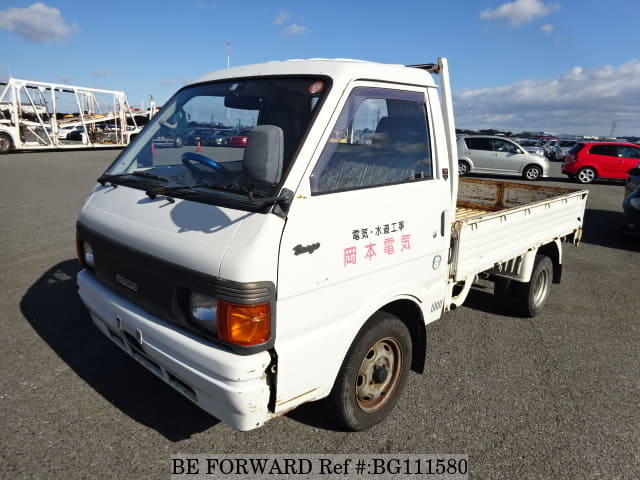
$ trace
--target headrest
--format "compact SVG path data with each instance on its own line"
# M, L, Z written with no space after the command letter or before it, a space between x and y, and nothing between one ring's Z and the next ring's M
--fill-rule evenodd
M418 143L425 133L417 130L415 117L406 116L387 116L380 119L373 137L373 143L378 144L386 145L399 142L406 143Z

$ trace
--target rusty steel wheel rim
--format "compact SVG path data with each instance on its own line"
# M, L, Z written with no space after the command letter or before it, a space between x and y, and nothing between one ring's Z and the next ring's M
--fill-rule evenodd
M358 406L367 413L372 413L381 409L392 398L399 381L402 364L404 360L401 347L397 340L389 337L379 340L370 347L362 361L356 379L356 398Z

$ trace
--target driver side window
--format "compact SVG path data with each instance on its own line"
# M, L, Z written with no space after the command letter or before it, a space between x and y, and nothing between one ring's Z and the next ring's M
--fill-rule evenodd
M356 88L351 94L310 177L312 194L320 194L367 188L433 178L431 151L424 93L372 88Z

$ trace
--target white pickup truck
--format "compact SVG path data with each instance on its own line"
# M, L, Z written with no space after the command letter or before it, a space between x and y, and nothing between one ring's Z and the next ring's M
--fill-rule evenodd
M476 277L494 280L497 293L507 298L521 315L536 316L546 303L551 283L561 281L562 241L579 243L587 191L470 179L458 182L456 141L446 59L427 65L409 67L348 60L315 59L267 63L214 72L181 89L101 177L82 210L77 225L78 255L84 268L78 275L79 293L98 328L135 359L209 413L238 430L250 430L302 404L327 397L337 422L350 429L363 430L383 420L395 406L411 369L420 373L425 366L426 325L464 301ZM193 125L251 128L245 147L157 145L155 141L178 112ZM440 75L439 88L432 78Z

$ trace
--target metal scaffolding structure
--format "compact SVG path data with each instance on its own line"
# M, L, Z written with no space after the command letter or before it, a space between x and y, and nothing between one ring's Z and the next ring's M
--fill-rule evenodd
M11 78L6 82L0 82L2 89L0 96L0 153L17 150L92 148L126 146L141 129L143 124L155 113L155 105L151 104L148 110L142 111L131 107L124 92L25 80ZM67 139L67 132L75 128L76 132Z

